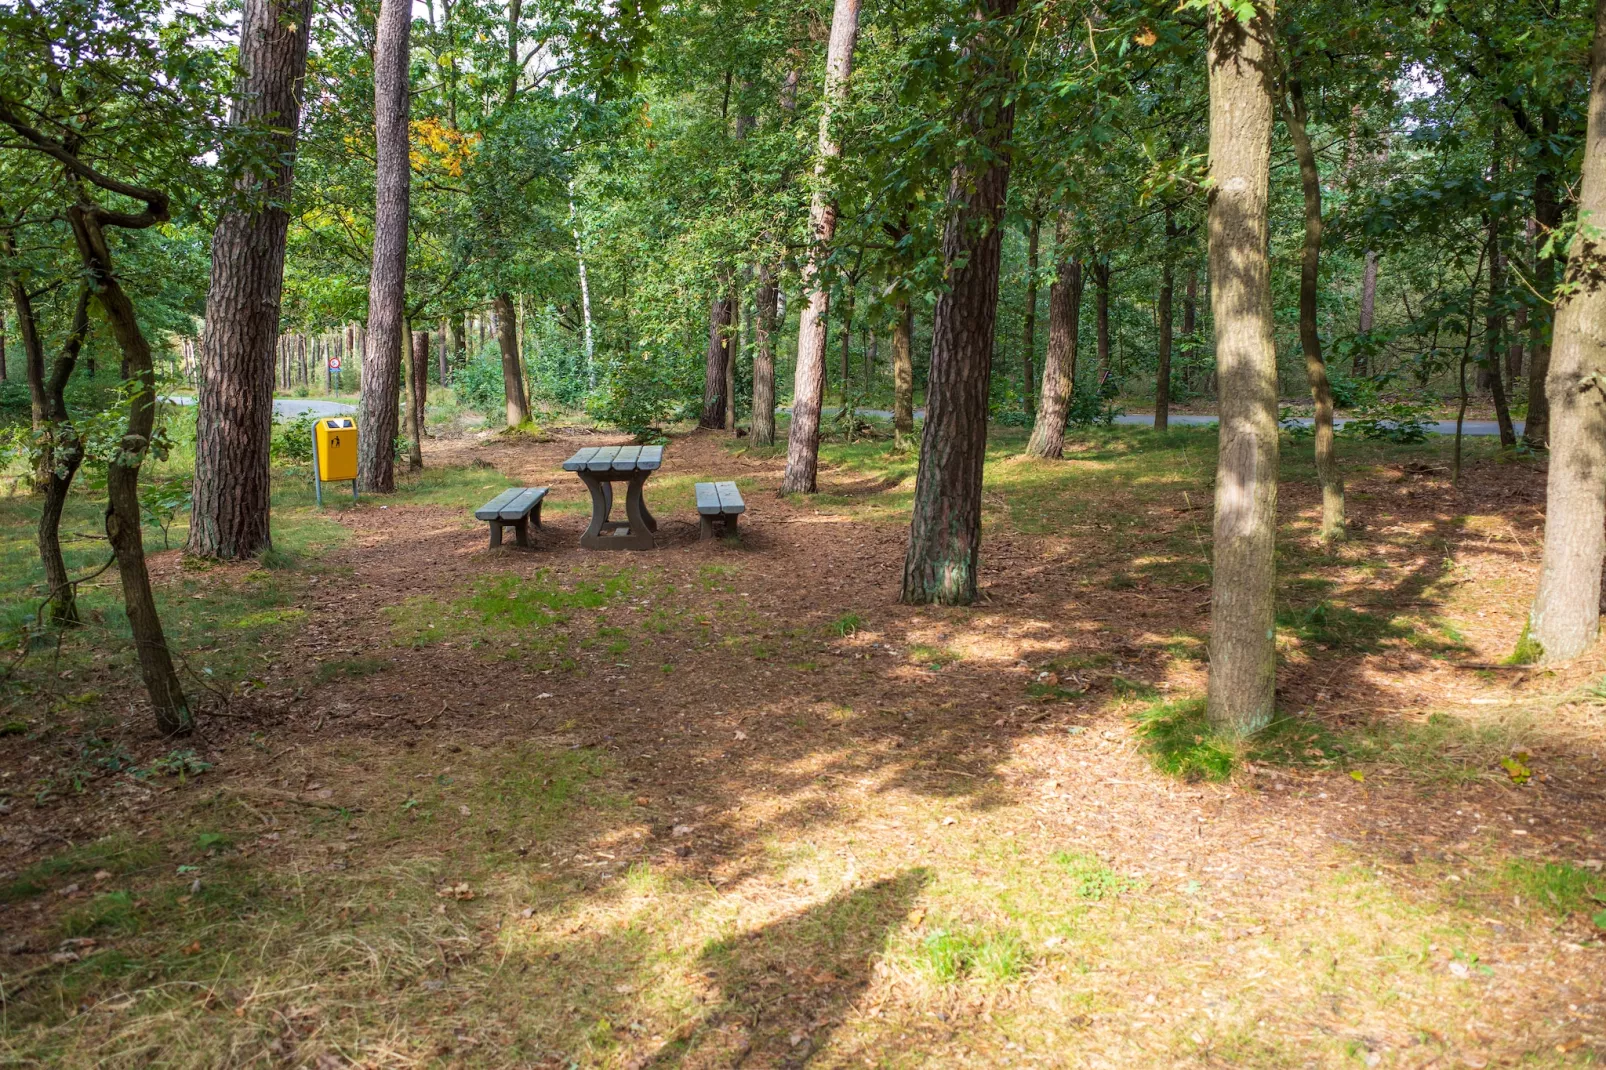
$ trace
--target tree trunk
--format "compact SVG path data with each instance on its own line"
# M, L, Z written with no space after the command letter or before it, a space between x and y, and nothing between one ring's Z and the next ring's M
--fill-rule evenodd
M1210 8L1208 59L1210 94L1210 178L1208 220L1211 291L1219 383L1219 449L1215 497L1213 586L1207 716L1219 731L1244 737L1267 725L1274 715L1275 673L1274 583L1278 453L1277 370L1268 257L1269 161L1273 111L1267 70L1274 52L1271 37L1275 0L1256 0L1253 18L1246 25L1218 5Z
M411 331L410 358L411 373L409 385L410 389L409 402L411 430L415 445L414 452L415 467L422 467L421 444L422 438L426 436L427 380L430 357L430 335L428 331Z
M1314 409L1314 444L1315 466L1322 493L1322 517L1318 536L1324 544L1343 537L1345 525L1344 488L1336 457L1334 427L1334 398L1322 352L1318 324L1318 296L1322 234L1322 194L1319 170L1307 129L1307 111L1302 82L1290 79L1284 117L1299 166L1303 191L1304 231L1300 278L1299 333Z
M845 282L844 289L843 315L840 351L840 374L839 381L842 400L846 405L849 394L849 386L851 378L851 348L853 317L856 294L855 286L850 282Z
M410 86L409 82L411 0L382 0L375 53L376 181L375 228L360 409L358 484L363 491L388 493L394 490L394 449L399 430L398 402L405 292L410 194L409 117Z
M742 340L741 331L741 294L739 281L733 280L730 298L731 320L725 367L723 428L734 433L736 427L736 375L740 357Z
M1172 250L1177 234L1173 208L1168 204L1165 209L1166 247L1163 256L1161 282L1156 311L1158 326L1158 351L1154 427L1158 430L1167 430L1169 421L1170 388L1173 342L1174 266L1172 260Z
M1093 266L1096 288L1096 352L1097 366L1095 382L1101 385L1110 372L1110 356L1111 352L1109 324L1110 290L1110 273L1109 254L1102 252L1096 255Z
M1198 273L1196 267L1190 266L1184 293L1182 333L1186 341L1184 351L1185 377L1191 388L1196 384L1193 376L1197 354L1195 335L1197 328L1198 286Z
M1606 242L1580 228L1572 242L1565 279L1568 286L1556 309L1553 352L1548 367L1550 400L1555 404L1547 488L1546 526L1541 576L1528 623L1528 636L1546 663L1569 660L1587 651L1598 639L1602 568L1606 550L1606 374ZM1587 131L1578 208L1580 218L1606 220L1606 0L1596 0Z
M511 296L503 291L495 297L493 306L503 374L507 426L511 428L526 424L532 419L524 379L522 363L517 343L517 314Z
M135 311L115 272L98 209L81 203L73 206L68 213L83 264L129 372L129 414L117 452L108 466L105 529L117 563L124 593L124 605L146 689L154 710L157 730L166 737L190 732L194 722L174 667L153 597L142 542L139 473L154 431L157 398L151 351L139 325Z
M1358 330L1363 337L1373 331L1379 262L1377 251L1368 248L1364 254L1364 260ZM1351 374L1358 377L1367 376L1370 372L1366 349L1364 345L1356 349L1352 362Z
M775 362L774 341L778 295L772 268L766 263L760 263L756 296L756 324L754 354L751 430L754 446L773 446L775 439Z
M89 288L80 286L70 331L48 379L30 295L20 277L12 276L11 287L18 325L23 344L25 377L35 411L40 414L35 427L40 442L39 467L34 478L46 495L38 527L38 544L47 587L47 601L53 626L68 627L81 623L73 588L61 549L59 527L67 497L84 455L83 444L69 417L64 393L89 328Z
M876 332L867 325L864 341L864 376L866 389L870 388L874 378L878 359L878 337Z
M1503 379L1500 352L1506 325L1502 301L1504 297L1504 272L1505 258L1502 248L1502 219L1498 213L1491 213L1488 225L1488 238L1490 269L1490 282L1485 321L1485 351L1481 369L1492 395L1502 448L1509 449L1516 445L1516 438Z
M1015 14L1016 0L979 0L978 15L995 21L970 49L969 79L993 86L987 102L966 118L967 135L986 153L979 175L965 162L953 169L948 200L956 208L945 227L943 241L945 272L951 288L939 297L935 312L927 408L902 587L902 601L913 604L971 604L976 597L990 379L999 281L1002 223L1009 177L1009 148L1015 111L1010 90L1013 72L1004 22Z
M913 371L912 354L913 308L906 291L901 288L896 291L895 302L896 314L892 339L894 392L894 432L900 438L913 432Z
M1037 312L1039 255L1041 220L1034 216L1029 225L1026 291L1026 309L1023 327L1023 387L1022 392L1024 412L1028 419L1034 419L1036 405L1035 336Z
M727 379L731 357L732 328L735 310L728 291L711 302L708 342L705 365L704 402L700 423L701 428L720 429L725 425Z
M1079 338L1079 323L1084 282L1083 266L1079 257L1068 255L1069 228L1065 216L1061 214L1056 231L1057 273L1049 293L1049 335L1043 370L1039 405L1032 434L1027 447L1027 454L1055 460L1062 458L1068 412L1075 385Z
M449 358L455 379L455 370L463 367L468 362L466 317L462 312L448 318L449 345L450 353Z
M802 270L802 289L805 299L799 327L794 390L788 445L788 460L780 491L812 493L816 490L821 410L824 395L826 336L830 286L821 277L821 267L835 232L837 207L833 191L826 187L831 161L841 156L841 143L832 127L834 113L846 103L859 27L860 0L835 0L829 42L810 216L810 244Z
M1537 304L1530 317L1531 345L1529 358L1528 409L1523 440L1532 449L1546 449L1549 443L1549 405L1547 386L1554 309L1549 302L1554 295L1556 270L1554 256L1536 256L1534 271L1534 287L1544 299ZM1540 240L1550 236L1561 223L1562 207L1557 196L1555 175L1551 168L1555 157L1548 154L1541 156L1540 169L1534 180L1534 205ZM1553 135L1557 122L1553 111L1547 110L1544 119L1545 131Z

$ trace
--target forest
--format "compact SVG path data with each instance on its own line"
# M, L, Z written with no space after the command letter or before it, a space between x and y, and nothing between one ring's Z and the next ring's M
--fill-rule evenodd
M0 0L0 1063L91 1066L1589 1066L1606 1059L1606 650L1599 644L1606 509L1606 0L333 0Z

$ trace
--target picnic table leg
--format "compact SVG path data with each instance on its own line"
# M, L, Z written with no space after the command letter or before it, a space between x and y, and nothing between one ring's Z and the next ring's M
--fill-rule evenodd
M648 508L640 490L644 490L644 484L647 477L643 475L640 489L638 489L637 498L640 511L648 530L656 532L658 528L656 519Z
M611 507L611 487L588 470L582 470L577 473L591 494L593 509L591 523L580 539L580 543L583 548L599 549L604 548L601 544L603 527L607 520Z
M632 548L647 549L654 548L655 544L652 533L657 527L646 512L643 499L643 485L651 473L638 471L629 476L627 485L626 504L626 512L629 522Z

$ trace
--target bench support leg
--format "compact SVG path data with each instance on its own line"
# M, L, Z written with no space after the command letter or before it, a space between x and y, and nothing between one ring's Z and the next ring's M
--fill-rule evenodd
M738 524L739 514L725 514L726 530L727 536L734 536L738 535Z
M529 527L527 519L517 521L514 525L516 542L519 547L527 548L531 545L529 537Z
M535 506L531 515L534 527L538 529L542 527L541 516L542 501L538 501Z
M699 519L700 523L700 540L708 540L714 538L714 529L712 517L705 515L700 515Z
M502 544L502 523L498 520L493 520L489 522L490 530L490 538L489 545L491 549L499 548Z

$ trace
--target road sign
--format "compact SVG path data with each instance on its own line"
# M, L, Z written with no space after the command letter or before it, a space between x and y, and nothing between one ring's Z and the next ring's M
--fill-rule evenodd
M341 369L341 358L337 355L331 355L328 359L328 368L333 371L337 371Z

